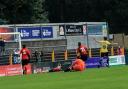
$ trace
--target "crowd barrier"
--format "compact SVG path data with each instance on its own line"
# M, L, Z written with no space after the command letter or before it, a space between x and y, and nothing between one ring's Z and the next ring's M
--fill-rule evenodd
M34 62L39 61L44 61L42 62L52 61L53 62L61 60L72 60L76 58L76 50L74 49L57 51L53 49L54 50L49 51L39 52L35 54L35 51L32 55L32 60L30 60ZM121 49L115 48L111 47L113 48L109 48L109 56L120 55L124 55L124 48L119 48ZM101 53L99 48L92 49L90 48L88 53L89 57L89 58L94 57L98 57L102 54Z
M57 51L53 49L51 52L46 52L38 53L38 54L36 57L34 53L33 56L31 60L31 65L25 67L27 68L30 67L28 68L32 70L28 70L30 71L25 74L27 74L36 73L45 72L50 69L55 67L59 64L64 65L66 64L67 66L71 65L71 63L75 60L76 56L76 51L75 49L71 50L69 50ZM1 66L0 67L0 76L6 76L21 75L23 74L22 67L20 64L20 58L19 54L12 54L8 55L4 55L0 57L0 61ZM93 50L95 49L89 49L89 57L86 63L86 67L89 68L98 68L99 65L101 66L99 67L107 67L107 58L105 58L97 57L93 56L94 51ZM123 50L122 54L120 51L115 51L119 53L118 55L115 55L114 50L113 48L109 50L112 50L110 51L111 55L109 55L109 65L112 66L117 65L121 65L128 64L128 56L126 55L121 55L124 54L124 49L121 50ZM98 64L101 59L103 61L102 64ZM5 61L5 58L7 60ZM4 60L4 61L1 61L2 60ZM99 50L98 48L97 50ZM99 53L100 55L100 52ZM3 65L5 66L2 66ZM33 68L30 68L31 67Z
M63 60L72 60L76 58L76 51L75 49L71 49L61 50L58 51L54 49L50 51L37 51L33 52L32 50L31 59L31 63L36 62L44 62L51 61L53 62ZM0 65L16 64L19 64L20 62L20 58L19 54L11 53L11 52L7 55L1 55L0 58ZM109 48L109 56L121 55L125 55L124 50L124 48L116 48L113 47ZM90 48L88 53L89 57L89 58L94 57L99 57L101 54L100 49L98 48L93 49L95 48L90 49L92 48ZM127 53L126 55L126 60L127 58ZM126 61L127 63L127 60Z
M30 62L32 63L37 62L53 62L63 60L74 60L76 57L76 50L74 49L57 51L53 49L52 51L42 51L40 52L36 51L31 54L31 58ZM18 54L12 53L8 55L4 55L0 56L0 65L16 64L19 64L21 62L20 55ZM109 56L124 55L124 48L116 49L114 49L113 47L108 50L110 50L109 52ZM100 49L89 49L88 56L89 54L89 58L98 57L99 57L101 53L100 54ZM127 62L127 53L126 55L126 64Z

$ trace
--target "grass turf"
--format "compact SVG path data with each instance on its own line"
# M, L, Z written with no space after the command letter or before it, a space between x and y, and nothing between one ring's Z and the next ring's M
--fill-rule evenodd
M10 77L0 77L0 89L128 89L128 66L116 66L108 68L92 69L87 69L86 71L82 72L69 72L63 73L65 72L51 73L34 74L32 75L16 76Z

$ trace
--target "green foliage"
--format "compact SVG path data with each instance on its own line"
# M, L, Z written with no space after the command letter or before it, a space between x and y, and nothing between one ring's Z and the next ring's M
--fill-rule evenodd
M34 5L33 3L33 11L32 18L32 22L37 23L48 22L47 16L47 12L45 11L46 10L41 8L45 8L44 5L45 0L30 0L33 1Z
M128 33L128 29L127 31L128 25L128 1L126 0L46 0L48 8L50 20L52 22L91 22L99 22L103 21L108 22L110 30L111 33L115 33L122 32Z
M21 23L31 23L44 22L48 22L47 13L46 11L45 13L45 7L44 9L43 4L45 0L1 0L0 3L1 3L6 7L4 8L3 9L4 18L8 20L9 20L9 21L11 24L16 23L16 24Z

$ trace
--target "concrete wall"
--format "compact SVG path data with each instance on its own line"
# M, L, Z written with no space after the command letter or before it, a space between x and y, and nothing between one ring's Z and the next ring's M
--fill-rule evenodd
M123 47L128 48L128 35L120 34L114 34L114 42L118 43L118 45Z

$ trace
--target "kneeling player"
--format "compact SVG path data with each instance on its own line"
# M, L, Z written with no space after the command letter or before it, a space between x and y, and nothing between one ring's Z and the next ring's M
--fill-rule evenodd
M72 71L84 71L85 69L85 62L78 57L77 58L67 70L65 70L65 72Z

